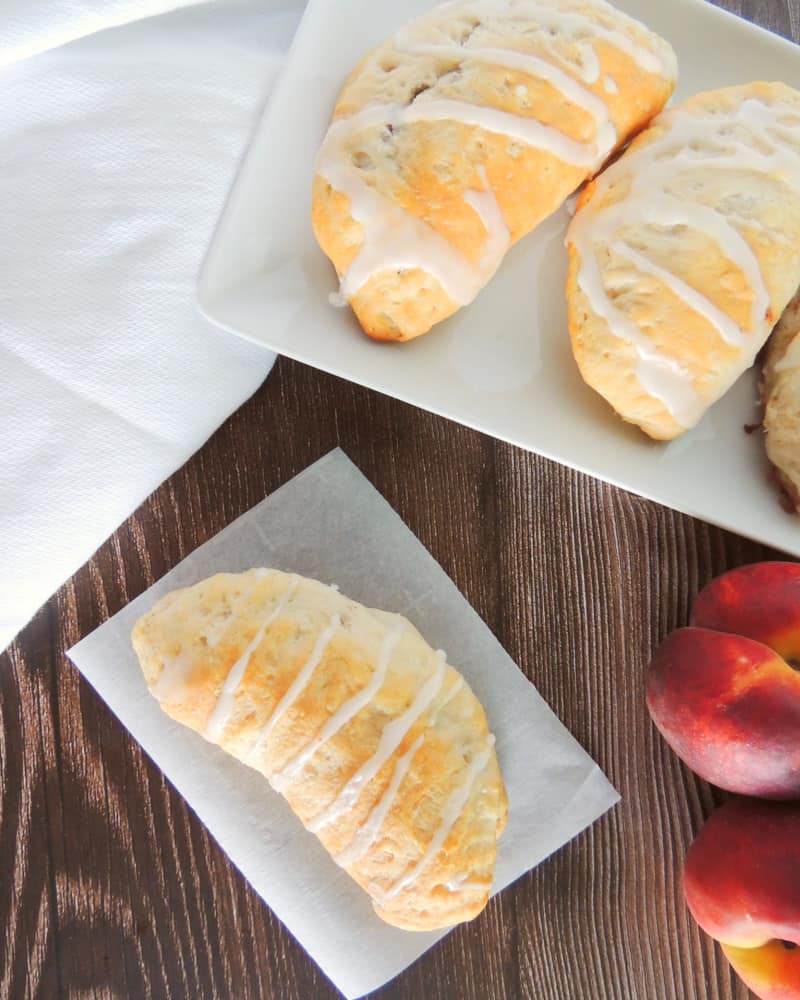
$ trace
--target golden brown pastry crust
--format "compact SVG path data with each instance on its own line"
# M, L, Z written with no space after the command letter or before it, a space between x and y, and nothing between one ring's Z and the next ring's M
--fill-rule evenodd
M614 146L621 145L663 107L674 89L677 62L668 44L602 0L458 0L423 15L361 61L348 80L335 106L334 122L318 158L312 198L312 220L317 239L343 279L342 290L367 334L377 339L406 340L418 336L467 303L492 276L507 248L549 215L598 168Z
M422 930L444 927L475 917L488 901L497 844L508 814L506 794L483 709L461 676L400 616L368 609L319 582L270 570L253 570L240 574L220 574L187 589L168 594L138 621L131 636L149 687L167 713L259 771L286 797L296 814L371 897L378 916L400 928Z
M761 391L764 408L763 424L767 454L775 469L778 480L795 509L800 513L800 292L787 307L767 344L761 378Z
M624 420L634 423L655 439L670 440L696 424L704 412L748 369L800 282L800 259L795 250L800 240L800 93L780 83L755 83L700 94L659 116L631 145L623 156L585 189L567 235L570 260L567 293L572 350L585 381L610 402Z

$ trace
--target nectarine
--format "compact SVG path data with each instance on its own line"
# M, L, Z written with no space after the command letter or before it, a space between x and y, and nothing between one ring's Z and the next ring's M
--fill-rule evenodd
M693 627L675 630L657 650L648 669L647 702L652 718L669 745L698 775L726 790L768 798L800 798L800 674L768 646L747 637Z
M800 564L776 561L748 565L728 572L716 578L698 594L693 607L690 625L742 635L763 643L774 650L787 661L800 663Z
M800 804L737 798L726 802L706 823L689 851L684 868L684 886L688 906L701 928L723 944L724 952L739 975L762 1000L800 1000Z

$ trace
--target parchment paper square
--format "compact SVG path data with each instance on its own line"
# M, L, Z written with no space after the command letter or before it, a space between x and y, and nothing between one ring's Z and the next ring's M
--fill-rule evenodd
M401 972L447 932L413 933L392 928L376 917L366 894L338 867L262 776L167 717L147 690L129 638L132 625L164 592L194 583L214 573L268 566L337 584L343 593L367 605L405 614L434 647L446 649L449 659L465 676L486 710L509 795L509 822L500 844L493 891L500 891L590 824L619 799L600 769L568 733L435 560L369 482L339 449L318 461L191 554L160 581L68 652L74 663L184 797L241 872L348 1000L376 989Z

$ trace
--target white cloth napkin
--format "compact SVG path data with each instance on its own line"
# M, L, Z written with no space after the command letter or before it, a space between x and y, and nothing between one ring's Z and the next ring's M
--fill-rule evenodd
M194 299L195 276L251 126L291 40L301 8L299 0L241 0L193 5L177 0L0 0L0 567L0 651L36 611L163 479L180 466L230 413L256 389L270 369L274 356L212 328L197 315Z

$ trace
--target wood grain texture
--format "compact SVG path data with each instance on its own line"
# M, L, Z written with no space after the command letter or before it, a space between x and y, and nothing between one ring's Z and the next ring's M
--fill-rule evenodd
M683 903L678 875L685 850L717 794L682 767L657 736L644 709L643 671L653 647L670 629L686 621L691 598L708 579L730 567L775 555L765 549L424 412L282 359L260 391L225 424L208 444L154 494L46 605L0 661L0 998L162 998L306 1000L339 996L210 839L202 825L66 659L63 651L136 596L201 543L332 447L341 446L419 536L583 746L597 759L624 796L621 806L495 900L475 923L459 928L377 996L384 1000L428 998L578 1000L742 1000L748 996L716 948L690 921ZM733 0L725 6L789 37L800 38L800 0Z

